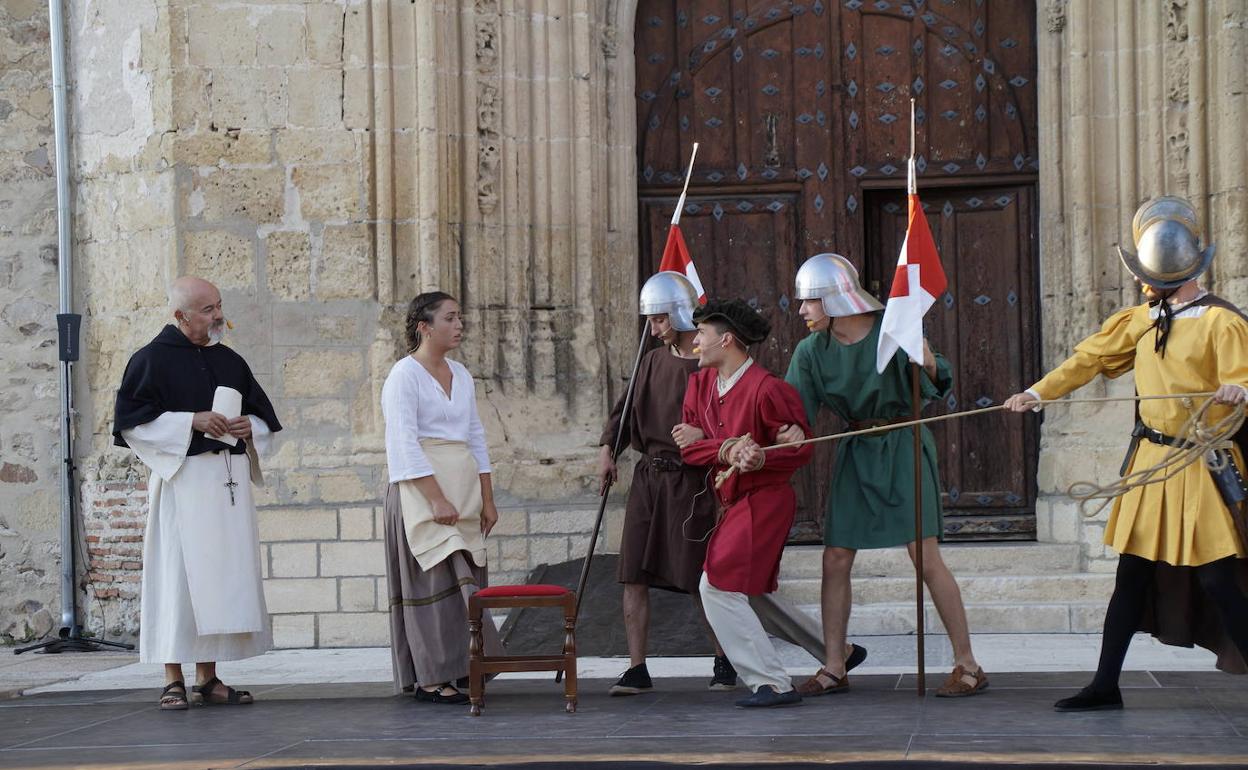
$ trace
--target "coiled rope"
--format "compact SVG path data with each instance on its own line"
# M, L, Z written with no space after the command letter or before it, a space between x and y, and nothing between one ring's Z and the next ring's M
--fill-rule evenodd
M1176 446L1167 445L1162 459L1147 467L1133 471L1111 483L1099 484L1089 481L1074 482L1067 490L1067 495L1078 501L1081 513L1086 517L1095 517L1116 498L1133 489L1154 483L1162 483L1182 472L1186 467L1207 457L1212 451L1230 449L1231 439L1244 424L1246 411L1244 402L1237 403L1228 414L1213 424L1206 424L1206 414L1213 401L1209 398L1193 410L1193 399L1201 394L1194 394L1184 399L1184 405L1193 412L1175 437L1178 441ZM1209 461L1211 470L1220 470L1229 459L1229 453L1214 453ZM1095 500L1101 501L1094 509L1088 510L1088 504Z

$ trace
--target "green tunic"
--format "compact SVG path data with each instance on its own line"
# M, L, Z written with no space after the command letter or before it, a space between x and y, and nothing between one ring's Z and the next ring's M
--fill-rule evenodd
M837 441L832 479L828 490L824 529L824 545L858 549L890 547L914 541L914 470L912 429L903 429ZM876 373L876 353L882 314L878 314L872 330L861 341L846 346L825 332L814 332L797 345L785 379L799 391L811 426L821 407L827 407L845 421L901 418L911 414L909 357L900 350L882 374ZM941 530L941 510L935 442L926 426L921 428L923 481L923 537L937 536ZM923 403L947 396L953 385L950 365L944 357L936 353L937 382L933 383L924 370L920 375Z

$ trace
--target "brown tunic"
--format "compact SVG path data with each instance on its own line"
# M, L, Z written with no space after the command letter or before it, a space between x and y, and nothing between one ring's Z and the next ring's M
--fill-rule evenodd
M624 423L624 443L643 455L636 464L625 515L617 580L690 593L697 591L706 551L705 538L715 523L716 509L715 495L708 488L708 469L683 465L680 452L671 435L672 428L681 421L681 408L689 376L698 369L697 359L678 358L665 347L645 353L638 370L637 382L629 417ZM612 447L623 409L624 396L620 397L600 438L600 444Z

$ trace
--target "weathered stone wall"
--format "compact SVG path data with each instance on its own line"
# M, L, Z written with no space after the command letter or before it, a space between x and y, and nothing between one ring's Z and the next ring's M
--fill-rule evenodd
M229 340L249 359L286 424L259 498L266 586L279 644L291 647L386 642L378 498L385 476L378 389L401 348L402 307L413 293L439 286L461 295L469 317L469 336L461 356L476 375L504 517L489 545L493 579L517 579L534 565L580 555L593 516L592 461L601 418L624 380L634 347L637 240L632 40L636 0L351 0L196 2L185 0L105 0L70 3L78 262L76 299L87 318L78 393L83 499L95 596L102 598L110 634L133 634L137 626L136 584L146 471L108 441L112 398L128 356L165 322L164 286L177 273L196 272L220 284L235 328ZM1140 199L1161 191L1196 197L1220 251L1213 286L1238 302L1248 299L1244 146L1246 47L1243 5L1233 0L1146 3L1045 0L1041 14L1041 237L1045 364L1052 365L1108 312L1135 296L1112 250ZM44 349L53 298L51 180L40 148L48 142L47 96L32 84L46 74L46 56L9 2L4 32L33 54L7 59L0 105L31 102L0 117L0 147L21 179L0 181L0 205L38 215L0 220L0 303L34 315L2 326L5 370L35 386L0 390L0 407L22 415L2 428L4 462L31 469L32 485L2 484L1 579L0 629L51 624L22 601L55 602L55 554L55 355ZM1090 570L1111 566L1099 541L1101 520L1084 525L1060 493L1072 480L1117 466L1128 408L1049 413L1043 436L1040 525L1045 540L1083 542Z
M1248 305L1248 154L1242 128L1248 124L1248 6L1237 0L1115 0L1045 0L1039 13L1041 129L1040 228L1044 366L1059 364L1079 339L1097 329L1102 319L1119 307L1139 302L1138 291L1115 253L1115 243L1131 244L1130 222L1139 202L1158 194L1188 195L1201 215L1206 239L1217 243L1217 259L1205 285L1241 306ZM1112 478L1118 470L1132 417L1129 403L1101 408L1051 408L1045 416L1040 467L1039 535L1042 540L1083 543L1086 566L1092 570L1113 570L1114 554L1101 544L1106 513L1084 522L1064 493L1072 482L1090 478ZM1109 384L1099 379L1080 395L1132 395L1131 377Z
M57 301L55 191L52 162L51 72L46 4L36 0L8 0L0 5L0 384L0 644L30 640L52 630L59 621L59 398L55 319Z
M631 61L620 59L598 2L213 2L104 0L69 4L78 302L86 318L77 394L82 496L90 570L87 605L103 608L107 634L134 635L147 470L110 442L111 406L126 360L168 320L163 287L178 273L197 273L219 284L235 329L227 340L246 356L286 424L258 495L265 585L279 646L378 644L387 641L379 498L385 473L378 395L383 378L402 351L401 316L412 294L438 286L461 296L470 318L463 358L478 378L481 410L489 434L502 519L488 547L494 580L520 579L531 567L582 554L593 517L590 475L600 420L621 379L636 328L610 320L634 317L636 222L631 150ZM612 96L628 108L626 120L609 123ZM606 77L608 59L629 73Z

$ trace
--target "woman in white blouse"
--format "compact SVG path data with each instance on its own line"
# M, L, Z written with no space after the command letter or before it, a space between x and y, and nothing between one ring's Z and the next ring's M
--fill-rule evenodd
M389 481L385 497L385 531L393 661L396 689L414 694L417 700L443 704L464 704L469 698L455 686L468 675L467 597L487 584L485 537L497 521L485 435L477 410L473 378L462 364L445 356L461 344L464 329L459 303L444 291L419 294L409 305L405 330L410 353L394 364L382 388ZM486 655L502 652L495 628L485 623Z

